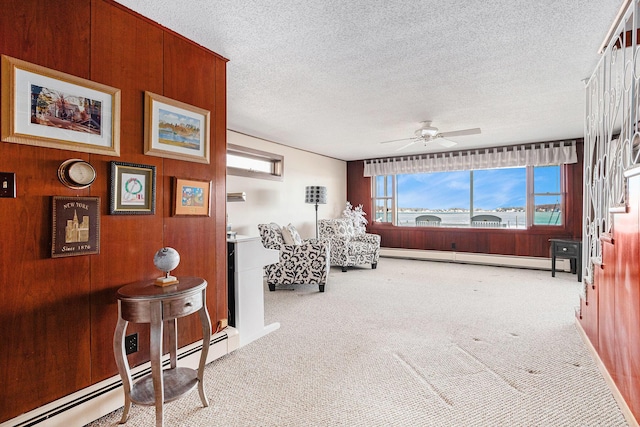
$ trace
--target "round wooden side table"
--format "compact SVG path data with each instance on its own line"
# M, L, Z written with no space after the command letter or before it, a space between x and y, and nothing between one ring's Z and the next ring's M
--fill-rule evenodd
M155 405L157 427L163 426L163 404L179 398L197 386L203 406L208 406L208 400L204 392L203 379L204 369L210 343L211 324L206 305L206 280L196 277L178 277L179 283L165 287L155 286L155 280L140 281L123 286L117 291L118 307L118 320L114 335L114 354L119 373L122 379L125 397L124 409L121 424L127 421L132 402L143 405ZM128 322L150 323L150 354L151 374L143 377L133 384L124 345L124 339ZM177 366L177 319L198 312L202 325L203 343L198 370ZM162 370L163 325L165 321L168 325L168 335L170 359L170 368Z

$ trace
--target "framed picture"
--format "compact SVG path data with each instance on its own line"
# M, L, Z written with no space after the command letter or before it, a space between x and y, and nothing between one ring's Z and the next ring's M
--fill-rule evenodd
M211 181L190 180L186 179L174 178L174 194L173 215L210 216L210 211Z
M194 162L210 163L209 135L210 123L210 112L206 110L177 101L149 92L145 92L145 154L150 155Z
M110 190L110 214L154 214L156 193L155 183L156 179L156 167L152 165L145 165L112 161L111 163Z
M1 102L2 116L1 141L90 153L119 156L120 114L120 90L118 89L3 55L2 60L2 97Z
M93 254L98 254L100 250L100 199L96 197L77 197L53 196L52 209L53 224L52 229L52 243L51 254L53 258Z

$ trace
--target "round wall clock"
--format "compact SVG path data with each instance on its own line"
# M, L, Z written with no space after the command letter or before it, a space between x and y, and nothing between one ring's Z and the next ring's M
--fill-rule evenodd
M96 178L96 172L93 166L89 163L80 159L70 159L65 161L59 166L58 175L59 180L66 186L73 189L81 189L89 187L93 183Z

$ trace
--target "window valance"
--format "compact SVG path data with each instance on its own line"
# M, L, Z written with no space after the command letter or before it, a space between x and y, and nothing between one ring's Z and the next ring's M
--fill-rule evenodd
M576 140L567 141L540 143L443 153L426 154L379 159L365 160L364 169L364 176L369 177L379 175L387 175L432 172L487 169L510 167L537 166L544 166L577 163Z

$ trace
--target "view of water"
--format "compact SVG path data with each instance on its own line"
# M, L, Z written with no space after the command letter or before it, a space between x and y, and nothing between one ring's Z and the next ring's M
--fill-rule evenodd
M415 226L415 218L420 215L427 214L432 214L442 218L441 226L446 227L469 227L470 223L470 216L468 212L457 213L439 212L432 213L430 212L400 212L398 215L398 226ZM502 224L507 228L526 228L526 216L525 212L481 212L498 216L502 219ZM561 217L561 213L557 212L536 212L536 225L560 225Z
M163 140L184 143L191 145L195 145L199 144L199 138L195 137L190 138L180 135L169 130L163 129L159 129L159 138Z

